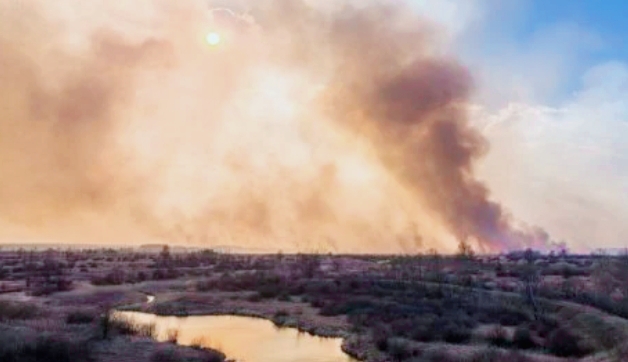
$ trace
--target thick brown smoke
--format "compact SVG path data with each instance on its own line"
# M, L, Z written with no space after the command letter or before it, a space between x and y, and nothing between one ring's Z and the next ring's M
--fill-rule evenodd
M209 5L204 1L173 2L162 0L123 2L56 0L0 1L0 228L0 233L9 237L16 226L37 237L75 241L145 242L152 239L208 245L236 245L250 248L319 251L364 252L415 251L426 247L452 251L458 240L466 239L485 251L548 245L548 236L541 231L516 226L500 205L489 199L489 190L473 176L473 163L486 152L488 145L467 122L465 105L473 89L472 78L461 65L439 53L437 31L405 8L403 2L319 3L303 0L255 0ZM212 47L203 40L208 32L218 32L223 42Z

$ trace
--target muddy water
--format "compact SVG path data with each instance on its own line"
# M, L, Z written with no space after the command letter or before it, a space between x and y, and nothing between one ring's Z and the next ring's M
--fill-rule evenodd
M299 332L295 329L289 328L278 328L270 321L255 318L231 316L162 317L138 312L116 312L114 316L128 319L141 325L149 325L154 324L157 338L161 341L165 341L176 335L177 343L184 345L198 345L219 350L226 354L229 359L234 359L240 362L349 362L356 361L341 351L342 340L337 338L322 338Z

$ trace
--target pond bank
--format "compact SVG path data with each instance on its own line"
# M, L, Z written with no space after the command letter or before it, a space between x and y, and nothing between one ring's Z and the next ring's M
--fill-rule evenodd
M255 318L271 321L276 327L285 328L292 328L304 333L317 337L342 339L341 350L347 355L357 360L376 360L368 357L375 352L369 349L368 343L364 343L364 339L351 332L350 325L347 321L345 316L335 316L331 317L319 315L317 309L299 301L285 301L269 300L253 301L247 300L245 295L234 293L196 293L192 294L180 293L165 293L154 297L151 303L144 303L118 308L119 311L132 311L152 314L165 317L173 316L177 317L208 316L235 316Z
M344 350L342 338L327 338L316 336L306 335L293 328L279 328L269 320L255 317L234 316L230 315L190 316L185 317L163 316L142 312L125 311L115 311L115 317L127 322L139 331L150 330L150 334L156 341L173 343L184 346L194 346L201 349L207 348L219 350L229 358L240 361L263 362L290 362L306 360L316 362L357 362Z

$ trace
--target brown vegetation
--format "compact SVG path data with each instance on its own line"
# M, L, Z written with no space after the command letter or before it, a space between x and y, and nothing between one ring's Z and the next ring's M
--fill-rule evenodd
M32 301L28 304L0 300L0 321L19 321L43 337L46 328L32 323L41 318L55 319L60 338L52 342L32 340L33 346L53 345L62 350L72 350L72 346L61 347L65 338L78 333L97 342L83 344L121 343L131 337L154 338L154 326L140 326L100 317L110 308L127 305L165 315L233 313L268 318L278 325L295 327L318 334L358 338L359 343L346 341L346 351L362 359L425 360L457 361L454 351L465 351L465 361L499 360L506 355L514 361L538 360L542 357L586 359L602 355L623 356L628 329L624 329L628 303L623 276L626 257L558 255L541 255L530 251L498 256L479 256L465 250L455 259L431 253L416 256L228 255L205 251L176 253L164 248L160 253L100 250L78 252L53 250L39 252L11 251L0 253L4 284L20 285ZM35 292L41 285L32 282L41 269L51 270L67 279L74 290L54 288L43 294ZM175 350L165 349L143 357L149 360L175 358ZM158 298L154 304L146 306L144 293L156 294ZM178 332L173 330L166 339L173 344L178 342ZM8 351L15 356L29 356L30 346L22 351ZM429 346L446 345L437 353ZM101 347L93 347L98 361Z

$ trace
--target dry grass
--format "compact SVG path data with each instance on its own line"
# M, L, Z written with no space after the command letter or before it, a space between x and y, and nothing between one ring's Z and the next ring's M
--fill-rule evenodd
M117 316L119 317L112 318L108 320L108 328L118 334L123 335L128 335L144 337L155 339L158 337L156 331L156 327L154 323L148 324L136 323L128 319Z
M166 341L169 343L173 344L177 344L179 336L179 330L177 329L169 329L166 334Z

